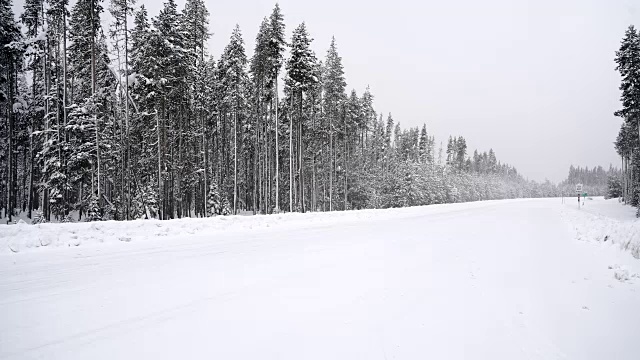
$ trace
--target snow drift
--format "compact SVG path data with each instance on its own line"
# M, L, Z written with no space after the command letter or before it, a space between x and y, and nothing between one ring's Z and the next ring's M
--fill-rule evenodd
M587 200L584 207L578 210L577 205L574 208L571 200L563 210L562 214L568 221L573 232L578 240L608 243L617 245L622 249L631 253L635 258L640 259L640 220L636 219L634 215L634 208L620 204L617 199L613 199L605 200L601 198L596 198L593 200Z
M522 199L515 200L499 200L468 203L446 204L396 209L370 210L361 210L342 212L308 213L288 213L268 215L242 216L220 216L208 218L186 218L162 221L158 220L111 221L97 222L28 224L22 221L14 225L0 225L0 253L11 252L19 252L46 247L61 247L84 246L105 243L148 241L190 235L198 235L215 237L223 233L269 228L296 228L312 226L327 226L356 221L365 220L385 219L415 215L426 215L436 213L445 213L493 206L505 201L514 202L523 201Z

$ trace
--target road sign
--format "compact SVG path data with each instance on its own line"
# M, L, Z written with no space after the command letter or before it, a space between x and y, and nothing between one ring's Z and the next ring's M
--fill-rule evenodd
M581 194L583 191L583 184L577 184L576 187L576 193Z

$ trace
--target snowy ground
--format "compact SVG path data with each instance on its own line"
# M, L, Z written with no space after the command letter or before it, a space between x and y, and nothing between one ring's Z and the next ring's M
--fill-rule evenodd
M640 263L623 244L625 237L635 241L624 229L637 230L640 223L603 199L588 201L580 212L569 200L549 199L482 202L393 210L342 213L220 218L216 219L87 224L13 225L0 227L0 359L172 359L181 358L230 359L639 359L637 342L640 327ZM601 228L611 229L617 241L599 239Z
M640 259L640 220L635 217L636 209L629 206L624 206L616 199L605 200L601 197L585 201L578 211L578 203L576 199L565 201L565 207L562 213L563 217L566 218L572 230L575 234L575 239L596 242L601 242L603 247L607 247L612 243L631 253L635 258Z

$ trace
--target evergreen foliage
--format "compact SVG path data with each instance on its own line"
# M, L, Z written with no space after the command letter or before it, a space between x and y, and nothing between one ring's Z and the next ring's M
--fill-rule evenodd
M616 69L621 77L620 89L621 93L620 97L622 108L615 112L616 116L621 117L623 121L619 134L615 141L615 148L622 160L622 196L626 204L638 207L638 213L640 217L640 35L632 24L626 31L623 39L615 57Z

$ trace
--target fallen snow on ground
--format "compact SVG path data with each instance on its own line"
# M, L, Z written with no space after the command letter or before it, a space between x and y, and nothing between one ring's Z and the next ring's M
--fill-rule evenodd
M636 208L629 206L625 206L618 198L612 199L604 199L604 197L596 197L590 198L584 201L584 205L580 210L599 216L602 216L626 222L634 222L638 221L636 214ZM576 200L575 208L577 209L577 202ZM567 204L571 205L569 201Z
M558 199L469 203L393 210L318 214L218 218L214 219L83 224L15 225L0 227L0 238L5 249L0 254L0 359L319 359L625 359L638 360L638 336L640 329L640 262L611 242L577 241L575 230L567 224L609 220L584 211L573 210ZM8 245L17 246L15 254Z
M625 250L630 252L635 258L640 259L640 219L635 218L635 209L629 206L625 206L616 199L610 199L606 200L601 197L590 200L585 200L584 205L578 208L577 200L574 205L571 201L567 201L563 210L563 216L569 221L569 225L575 233L578 240L598 242L602 242L604 247L608 244L614 244Z
M378 220L412 216L422 216L434 213L445 213L463 211L493 206L501 201L497 200L462 204L448 204L409 208L377 210L365 210L342 212L308 213L286 213L273 215L239 216L223 216L207 218L187 218L164 221L156 220L115 221L68 223L50 223L34 225L21 221L13 225L0 226L0 252L18 252L31 250L43 247L61 247L91 246L96 244L145 241L194 235L209 236L212 240L233 232L269 228L298 228L322 224L327 225L366 220ZM505 200L515 202L524 200Z

